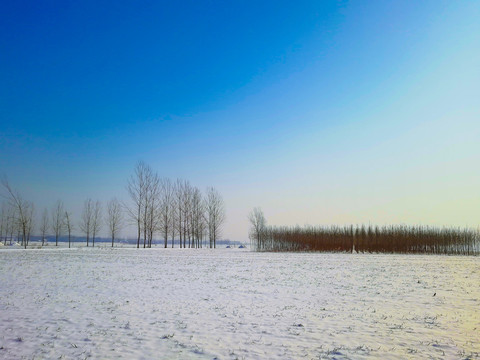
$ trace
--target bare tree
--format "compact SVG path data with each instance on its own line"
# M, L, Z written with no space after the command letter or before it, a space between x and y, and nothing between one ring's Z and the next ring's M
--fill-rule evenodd
M205 233L205 226L204 211L205 209L200 190L198 188L192 187L188 181L178 179L173 187L171 213L172 223L171 229L172 235L172 246L175 232L179 235L179 239L180 247L201 247L201 242Z
M155 232L159 229L160 215L159 217L160 207L160 198L161 184L158 175L148 168L146 179L146 194L144 206L144 235L145 233L144 242L144 248L145 246L145 238L147 239L147 243L148 247L152 246L153 237Z
M132 201L131 206L126 206L127 212L130 218L137 225L137 248L140 248L140 239L143 232L143 247L151 247L155 232L159 230L159 224L160 218L159 214L160 202L160 194L161 186L159 177L148 165L143 162L139 162L135 165L134 173L129 180L127 185L127 189Z
M193 199L193 195L194 189L187 180L185 186L183 190L183 211L184 211L183 215L184 223L183 227L184 231L184 248L185 246L185 241L188 237L188 248L192 248L192 229L191 225L192 221Z
M90 199L85 200L84 205L83 211L81 217L80 225L79 226L81 231L86 234L87 248L89 245L89 241L90 235L92 232L93 217L94 211L94 207L92 199L88 198Z
M263 235L265 231L266 227L266 220L262 211L260 207L255 207L252 212L248 216L248 220L250 221L251 227L249 236L251 241L250 248L253 245L258 249L259 246L261 246Z
M112 241L112 248L114 245L114 241L119 232L123 226L123 216L122 207L119 201L115 198L114 198L108 202L107 207L107 217L106 222L108 226Z
M172 193L170 211L170 218L169 220L170 224L169 228L171 243L171 247L174 248L175 242L175 238L177 234L177 213L176 192L176 184L173 182L171 182L172 188Z
M208 229L210 243L210 247L216 248L216 242L219 238L221 234L221 228L224 222L226 217L225 212L225 208L224 204L223 199L216 189L212 187L207 188L206 201L205 205L206 209L206 218Z
M96 200L95 205L93 212L92 219L92 246L96 245L95 244L95 239L102 226L102 209L100 201Z
M64 217L64 221L65 227L68 233L68 235L69 249L71 246L71 234L74 227L71 220L71 214L66 211L65 212Z
M5 215L4 236L4 245L8 244L7 243L8 238L11 246L12 245L13 235L14 230L15 232L15 208L10 205L12 204L6 203L5 206Z
M192 206L191 204L193 189L189 182L185 180L177 180L175 196L176 197L177 215L177 230L179 234L180 240L180 247L187 248L187 237L188 239L188 247L192 246L191 245L191 230L190 226L191 220L191 212Z
M7 229L8 221L8 213L7 206L6 204L2 202L2 206L0 216L0 242L4 242L4 245L6 245L8 228Z
M65 225L63 220L64 216L64 208L62 200L58 200L55 205L52 211L52 229L55 235L56 246L58 246L58 241L61 236L62 236L64 229L64 225Z
M26 243L26 246L28 246L30 239L32 233L33 233L35 225L34 218L35 220L35 208L33 203L30 203L29 210L28 208L27 223L27 235L25 239Z
M138 162L134 169L134 174L130 178L127 185L127 190L131 198L132 202L132 206L126 206L127 212L132 221L136 224L137 228L137 248L141 247L140 246L140 241L142 230L142 217L143 213L146 194L145 176L148 166L143 162Z
M203 239L208 230L211 240L211 247L216 247L216 241L220 235L221 227L225 219L225 212L223 200L219 193L214 188L208 189L209 195L208 199L204 201L199 190L191 186L189 182L178 179L174 184L168 179L160 179L157 174L147 165L143 162L137 162L134 171L127 184L127 189L131 199L131 203L125 206L128 216L137 227L137 248L140 248L140 241L143 235L144 248L152 246L153 237L156 232L160 232L164 240L164 247L168 247L168 238L170 234L173 248L175 243L175 235L178 234L179 243L181 248L202 246ZM204 215L207 210L208 215Z
M183 203L183 195L184 181L177 179L175 186L175 197L176 213L175 224L176 230L179 235L179 247L182 248L183 246L182 242L183 228L183 212L184 214L183 208L184 204Z
M9 226L8 231L9 229L10 237L10 245L12 245L12 243L17 226L16 225L16 211L14 207L10 205L9 210L9 223L8 221Z
M354 229L353 225L337 226L307 226L301 229L298 225L294 227L282 226L268 226L261 235L261 242L256 244L256 251L310 251L333 252L355 252L397 253L401 254L416 253L470 255L479 255L477 240L479 235L478 230L467 228L463 229L457 228L438 228L426 226L388 225L380 226L364 225L357 225Z
M42 246L44 246L47 232L49 228L49 219L48 210L45 208L42 214L42 217L40 223L40 230L42 238Z
M162 179L161 182L160 209L160 224L161 232L164 238L164 247L167 248L168 237L172 231L172 229L174 226L173 222L174 218L174 187L169 179ZM172 236L172 248L174 240Z
M193 241L193 247L199 248L202 247L202 242L204 233L206 228L205 219L205 205L202 199L201 191L195 187L193 190L191 200L191 229Z
M26 250L28 243L29 237L33 227L33 218L34 208L32 203L25 200L23 198L19 192L12 189L6 179L2 179L2 184L7 193L7 198L9 203L15 210L15 215L14 220L18 227L19 233L22 239L22 243Z

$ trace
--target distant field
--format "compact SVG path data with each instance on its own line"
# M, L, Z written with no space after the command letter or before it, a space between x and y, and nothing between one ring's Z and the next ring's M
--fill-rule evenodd
M40 250L0 249L0 358L11 359L34 358L97 359L136 358L201 359L304 358L308 359L419 358L480 358L480 285L480 258L461 256L298 253L258 253L240 249L176 249L90 248L60 249L49 246Z

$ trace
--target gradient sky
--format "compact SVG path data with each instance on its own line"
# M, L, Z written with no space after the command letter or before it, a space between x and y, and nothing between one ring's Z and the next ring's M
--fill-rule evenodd
M243 241L248 239L247 215L254 206L261 206L270 224L284 225L364 223L381 224L397 223L479 227L480 215L480 1L294 1L129 1L4 1L0 2L0 174L5 174L11 183L41 210L61 198L78 219L86 197L107 201L112 197L127 198L125 186L136 162L143 159L163 177L187 179L202 190L213 185L223 194L228 214L223 237Z

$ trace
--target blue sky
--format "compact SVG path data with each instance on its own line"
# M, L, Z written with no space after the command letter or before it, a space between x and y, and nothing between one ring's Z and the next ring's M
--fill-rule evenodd
M247 213L255 206L261 206L271 224L400 223L465 226L479 226L480 136L480 3L468 1L422 1L320 2L316 1L210 2L130 2L2 1L0 9L0 173L7 175L11 184L35 202L37 209L50 208L56 199L62 199L78 218L84 198L126 198L125 184L137 160L145 160L162 176L187 179L202 189L213 185L223 194L227 209L224 237L246 241L248 232Z

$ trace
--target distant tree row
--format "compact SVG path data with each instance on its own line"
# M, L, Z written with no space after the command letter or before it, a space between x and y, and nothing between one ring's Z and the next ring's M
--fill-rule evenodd
M33 203L26 201L19 192L12 189L7 181L3 178L2 183L3 187L6 191L6 201L2 203L0 214L0 240L4 245L15 240L20 241L20 245L27 248L34 230L35 224L35 209ZM123 211L120 202L115 198L108 202L108 208L105 217L102 213L101 203L97 200L94 204L90 198L86 200L79 225L79 229L86 235L87 241L87 247L91 236L93 247L96 238L103 225L106 224L111 238L113 247L115 238L120 230L124 225ZM58 242L61 236L67 235L69 246L71 248L72 234L76 228L73 221L71 213L65 210L63 202L59 200L55 204L51 211L44 209L39 220L38 227L43 247L49 233L53 234L55 238L55 245L58 246Z
M147 165L143 162L139 162L135 167L134 172L128 182L127 189L130 196L131 202L125 206L129 217L137 227L137 248L143 242L143 247L151 247L154 233L159 233L163 239L164 247L167 248L169 239L173 248L175 239L179 239L179 246L185 248L201 248L208 237L209 248L214 248L221 235L221 229L225 219L225 208L223 199L217 190L212 187L207 188L206 194L202 195L201 191L184 180L178 180L174 182L167 178L161 178Z
M459 254L464 255L478 255L480 251L480 232L470 229L448 228L439 228L424 226L409 226L403 225L381 226L316 226L297 227L267 226L263 213L259 208L255 208L249 215L249 220L251 224L250 236L251 242L251 248L257 251L309 251L332 252L354 252L399 253Z
M24 199L19 192L12 189L6 179L2 179L2 184L6 192L7 203L2 203L2 207L0 215L0 242L4 238L4 244L6 244L8 235L10 238L10 243L15 234L19 239L20 237L23 246L27 247L30 238L34 227L34 215L35 209L33 203L30 202Z
M202 248L208 238L208 246L214 249L221 234L221 229L225 219L225 209L222 197L213 187L208 188L204 196L198 188L190 185L189 181L179 180L173 182L169 179L161 178L145 162L138 162L128 182L127 189L131 202L123 203L114 198L108 202L105 214L101 202L90 199L85 200L79 223L77 228L72 219L72 214L65 209L62 201L57 201L51 211L44 209L37 225L44 246L49 232L55 236L55 243L57 247L60 237L67 235L70 248L73 231L78 230L86 236L86 246L95 246L95 240L105 224L111 239L112 248L120 231L130 222L137 228L137 249L143 241L143 247L151 247L154 237L158 235L162 237L165 249L170 239L172 248L177 240L182 248ZM0 241L5 245L15 239L23 246L27 248L35 227L35 209L33 203L26 201L18 191L13 190L6 179L2 179L3 197L6 201L2 202L0 217Z

